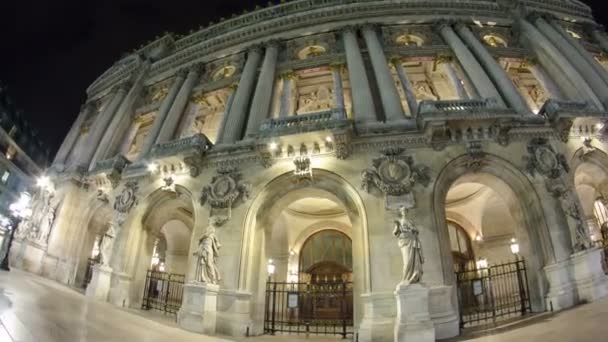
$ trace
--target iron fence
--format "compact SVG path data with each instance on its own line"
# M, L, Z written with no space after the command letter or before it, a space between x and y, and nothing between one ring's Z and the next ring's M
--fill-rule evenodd
M178 274L174 274L152 270L148 270L146 278L142 307L143 310L155 310L176 315L181 306L183 295L183 287L185 279L185 275Z
M93 266L99 263L100 259L98 258L88 258L85 273L85 278L84 276L82 287L86 289L92 278L93 272Z
M318 284L277 282L268 282L266 289L264 332L268 334L284 333L288 334L339 335L345 338L353 333L353 287L351 282L333 282Z
M462 269L456 271L461 328L492 323L498 320L520 316L532 311L531 307L525 261L521 258L513 262L482 268Z

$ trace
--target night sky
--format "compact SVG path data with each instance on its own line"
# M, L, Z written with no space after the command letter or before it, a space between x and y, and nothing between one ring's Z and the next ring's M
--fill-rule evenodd
M0 0L0 80L7 86L10 95L54 153L61 143L79 112L80 105L86 100L86 88L125 53L130 51L166 31L182 34L223 17L229 17L234 13L241 13L244 9L252 10L256 4L265 5L269 0L201 0L193 1L169 0ZM608 25L608 13L601 7L608 8L604 0L586 0L594 8L597 21Z

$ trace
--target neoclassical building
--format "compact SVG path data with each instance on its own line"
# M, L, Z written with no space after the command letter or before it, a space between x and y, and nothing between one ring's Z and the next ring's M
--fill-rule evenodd
M85 290L87 295L123 307L162 311L186 330L240 336L268 333L335 333L365 341L392 341L394 327L405 322L394 291L402 279L403 259L393 231L402 206L418 230L424 260L421 284L428 289L428 318L436 340L455 336L471 325L519 315L563 309L608 295L608 282L602 266L602 226L608 218L608 150L605 122L608 117L608 36L594 20L589 7L577 0L390 0L295 0L242 14L181 37L166 34L116 62L87 89L88 98L47 173L54 183L36 193L34 216L22 224L12 251L13 265ZM26 231L43 223L50 230L47 241L30 241Z

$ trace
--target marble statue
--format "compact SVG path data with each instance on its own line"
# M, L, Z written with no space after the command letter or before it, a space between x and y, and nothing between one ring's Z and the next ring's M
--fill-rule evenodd
M578 206L573 201L573 199L570 199L567 209L565 210L567 215L573 219L575 223L575 242L574 246L576 250L580 251L585 250L591 247L591 242L589 234L587 233L587 229L581 218L580 212Z
M405 207L400 207L400 216L398 220L395 220L393 233L398 240L398 245L401 250L404 265L403 270L402 282L409 284L419 283L423 273L422 266L424 262L424 258L422 252L422 247L419 238L419 232L412 222L407 217L407 211Z
M198 248L195 254L198 258L197 267L197 281L212 284L218 284L221 279L220 273L216 263L219 256L219 252L221 245L216 235L216 228L220 226L225 222L227 218L222 216L211 216L209 225L204 233L199 240Z
M100 259L101 264L105 266L109 266L110 258L112 250L114 243L114 238L116 234L115 229L113 224L110 224L102 239L100 249Z

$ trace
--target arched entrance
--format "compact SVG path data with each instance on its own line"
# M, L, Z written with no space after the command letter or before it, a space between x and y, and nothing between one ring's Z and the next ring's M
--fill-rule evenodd
M311 333L352 334L361 318L362 304L358 299L361 294L369 291L369 269L365 211L356 190L339 176L324 170L314 169L314 182L298 182L291 173L280 176L271 181L252 203L245 221L244 247L242 252L239 282L240 289L251 293L251 316L254 334L260 334L265 331L288 333L292 332L306 333L306 328ZM276 314L280 309L281 327L275 315L274 327L270 326L273 307ZM274 289L276 283L277 293L284 292L285 301L280 302ZM320 297L332 297L337 299L331 304ZM308 290L316 297L311 299L302 294ZM311 300L319 304L314 308ZM331 319L337 315L339 320Z
M486 311L490 310L490 319L502 314L506 317L528 311L544 311L544 296L547 287L541 275L543 266L553 259L551 240L535 190L523 173L509 163L492 155L486 155L479 168L471 170L468 156L462 156L450 162L439 175L435 187L433 206L441 247L445 279L453 279L458 287L460 305L461 323L487 322ZM491 284L491 266L495 267L495 274L500 275L499 284ZM467 301L476 305L474 317L468 317ZM456 254L466 255L466 260L455 258ZM522 268L528 269L526 274L521 274Z
M102 241L112 219L112 209L104 203L100 203L89 219L84 239L80 248L75 281L76 286L86 289L91 279L93 270L92 267L100 262L99 247Z

